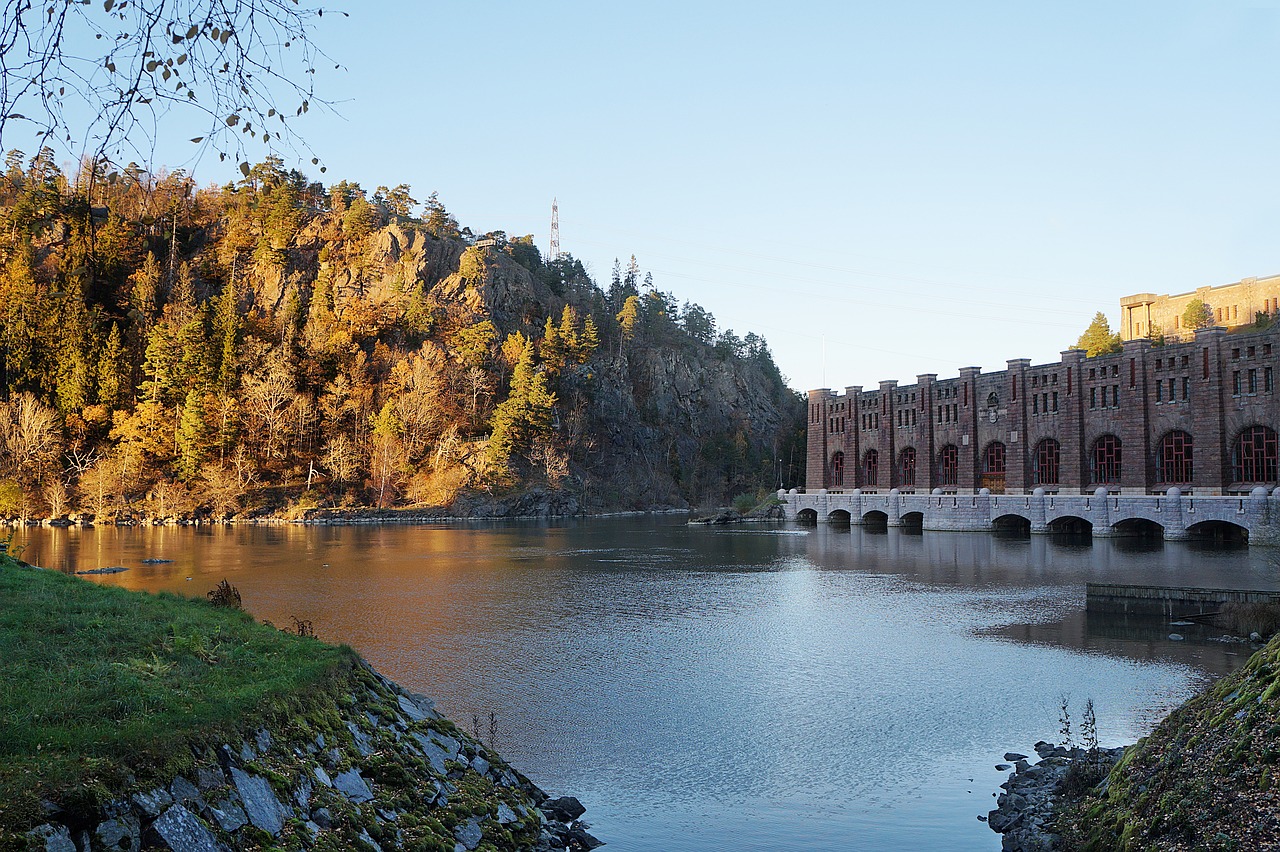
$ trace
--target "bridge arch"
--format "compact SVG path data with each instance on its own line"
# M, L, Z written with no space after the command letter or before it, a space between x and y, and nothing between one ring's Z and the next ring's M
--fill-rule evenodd
M818 518L818 514L816 510L811 508L802 508L796 514L796 521L801 524L806 525L816 525Z
M998 532L1023 536L1029 536L1031 529L1031 521L1022 515L1014 513L1009 513L997 517L992 521L993 529Z
M1187 531L1190 537L1195 540L1212 542L1216 544L1247 544L1249 539L1249 530L1245 527L1229 521L1217 520L1211 520L1194 524L1188 527Z
M1147 518L1137 517L1129 517L1113 523L1112 528L1116 536L1143 538L1163 538L1164 526L1156 521Z
M887 530L888 516L884 511L876 510L871 510L864 513L861 520L863 525L870 528L874 531L883 529Z
M827 522L835 524L847 524L851 523L852 517L851 513L845 509L834 509L829 512L827 516Z
M1054 534L1075 535L1092 534L1093 525L1089 520L1075 515L1063 515L1048 521L1047 526L1049 531Z
M912 534L923 533L924 513L919 511L910 511L902 514L900 518L903 531Z

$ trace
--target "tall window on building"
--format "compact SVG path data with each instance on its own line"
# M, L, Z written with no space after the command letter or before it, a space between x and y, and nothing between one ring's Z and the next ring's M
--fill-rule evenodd
M863 473L863 485L876 485L878 481L878 450L872 449L866 452L864 456Z
M1006 456L1006 446L999 441L988 444L983 453L980 480L980 486L991 490L996 493L1003 493L1005 484Z
M1115 484L1120 482L1121 476L1121 440L1114 435L1108 434L1102 436L1095 441L1090 457L1090 466L1091 482L1101 484Z
M1257 425L1244 429L1237 438L1232 451L1232 477L1234 482L1247 483L1275 482L1277 478L1277 432L1268 426Z
M917 483L915 482L916 466L916 451L913 447L903 448L899 455L899 466L898 475L899 483L904 486L913 486Z
M844 465L845 461L843 452L838 451L832 456L830 469L831 471L831 485L835 487L842 487L844 476Z
M1156 455L1156 471L1159 482L1169 484L1191 483L1193 478L1192 455L1193 457L1192 436L1184 431L1174 430L1162 437L1157 446Z
M958 482L958 451L954 445L946 445L938 453L938 483L942 486L956 486Z
M1033 485L1057 485L1059 481L1060 459L1060 445L1057 440L1050 438L1040 441L1036 448L1032 461Z

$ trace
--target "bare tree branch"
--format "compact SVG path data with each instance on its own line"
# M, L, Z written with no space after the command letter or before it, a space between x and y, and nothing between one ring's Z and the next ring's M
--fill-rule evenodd
M324 9L288 0L41 0L0 0L0 148L11 147L14 137L37 138L40 148L54 141L92 159L118 163L132 156L149 163L161 120L172 111L202 115L208 130L192 139L198 155L209 148L249 169L245 145L251 140L296 151L305 142L293 131L293 122L314 107L332 105L315 95L316 71L328 58L311 39Z

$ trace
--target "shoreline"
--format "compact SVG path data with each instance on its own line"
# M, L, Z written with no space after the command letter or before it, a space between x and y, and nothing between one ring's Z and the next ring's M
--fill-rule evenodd
M30 528L55 529L66 528L90 529L94 528L248 526L281 526L288 525L311 526L420 524L473 522L537 521L634 517L695 514L698 510L690 508L662 508L586 513L558 514L451 515L411 513L421 511L416 509L395 510L389 509L356 508L340 510L322 510L342 513L334 516L308 517L283 517L275 514L254 517L206 518L175 518L105 521L34 518L23 521L14 519L0 520L0 527L14 530Z
M28 822L0 827L0 846L59 852L105 848L170 848L177 852L255 849L264 846L381 850L447 838L457 852L480 847L541 852L590 850L604 843L588 833L584 806L573 796L552 797L482 741L439 713L431 700L389 679L348 647L329 646L348 657L308 704L286 699L286 712L243 707L230 727L212 736L194 734L162 765L143 761L106 789L90 789L79 785L46 788ZM61 572L6 559L0 570L56 575ZM155 596L140 592L125 592L146 602ZM186 690L180 677L172 687Z

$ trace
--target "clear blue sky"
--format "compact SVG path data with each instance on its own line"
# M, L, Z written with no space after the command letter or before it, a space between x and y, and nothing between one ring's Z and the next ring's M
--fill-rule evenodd
M613 259L635 255L660 288L710 309L724 327L763 334L796 389L912 379L921 371L953 376L961 365L1000 369L1008 357L1055 361L1100 308L1116 323L1120 296L1141 291L1174 292L1279 272L1277 167L1280 142L1280 3L1220 2L570 3L347 3L350 19L326 16L319 42L347 71L320 77L342 117L314 113L298 128L328 164L327 182L349 178L368 188L407 182L420 201L434 189L463 225L533 234L546 251L551 197L559 197L562 243L606 285ZM203 184L239 175L208 155L194 171ZM187 153L177 141L160 160L176 166Z

